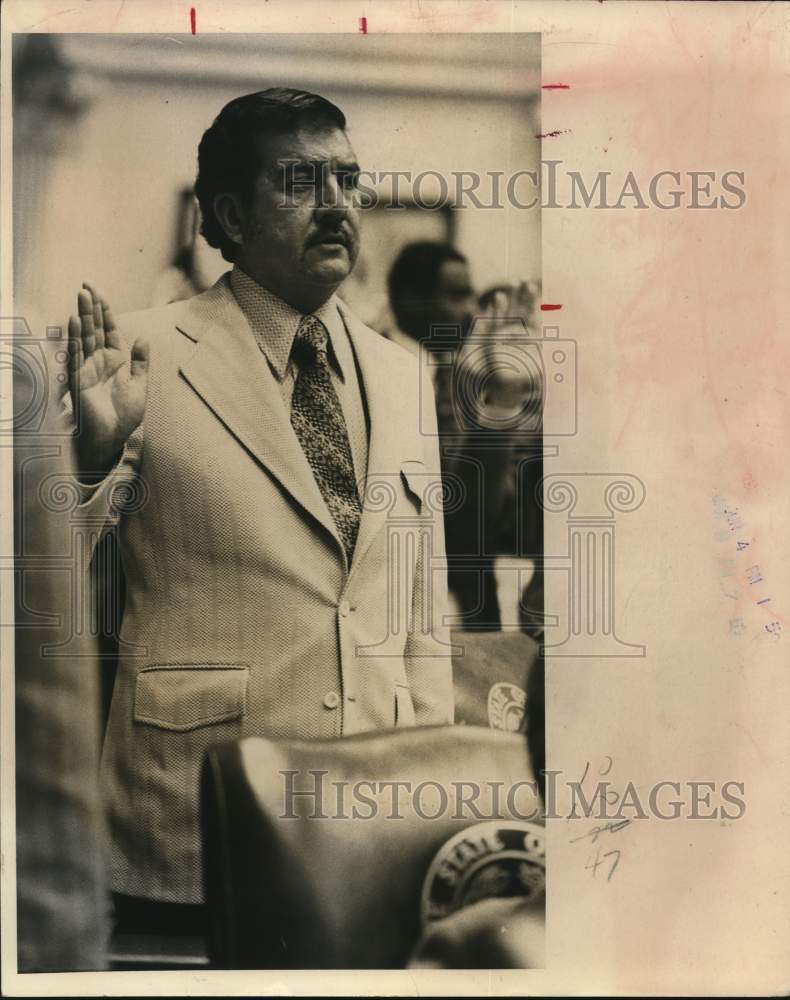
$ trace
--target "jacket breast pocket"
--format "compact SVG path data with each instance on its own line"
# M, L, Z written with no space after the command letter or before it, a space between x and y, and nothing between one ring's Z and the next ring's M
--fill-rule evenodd
M135 722L174 732L185 732L220 723L241 719L246 709L249 666L239 664L162 664L143 668L136 677L133 718Z

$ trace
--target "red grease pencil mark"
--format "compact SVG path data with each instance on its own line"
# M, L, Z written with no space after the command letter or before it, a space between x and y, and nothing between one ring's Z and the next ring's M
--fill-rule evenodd
M552 84L542 85L542 89L550 90L565 89L570 89L570 85L562 83Z
M367 17L363 16L359 18L359 31L363 34L367 34Z
M557 130L554 130L546 133L538 134L534 137L541 139L551 137L557 137L563 134L569 133L572 130L568 129L561 129Z
M541 304L540 307L541 311L554 311L562 309L562 304Z
M196 33L196 10L193 6L190 10L190 16L191 32L194 36Z

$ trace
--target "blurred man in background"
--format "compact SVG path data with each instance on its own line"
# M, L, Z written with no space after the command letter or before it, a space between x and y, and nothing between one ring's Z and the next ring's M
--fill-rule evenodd
M441 448L442 467L450 497L457 491L463 498L446 508L445 521L450 587L466 630L501 629L503 618L495 566L497 555L539 555L542 551L542 515L533 497L540 471L540 461L520 461L539 453L541 434L538 420L529 434L508 416L530 406L532 397L542 388L512 365L512 356L497 356L497 341L509 336L524 340L536 303L535 287L525 284L495 286L477 301L466 259L447 243L424 241L405 245L392 266L388 281L390 308L399 327L386 336L418 356L430 373L434 387ZM536 638L541 634L542 594L539 570L534 571L527 598L533 613L522 617L522 627ZM471 342L467 340L474 321L476 333ZM502 574L502 590L512 578ZM516 584L516 603L523 604Z
M467 260L449 244L429 241L406 244L392 266L388 278L389 303L398 327L389 333L388 337L416 355L422 350L441 355L454 352L467 332L477 306ZM437 366L429 366L435 385L441 369ZM436 327L444 327L443 336L436 334ZM444 415L445 420L452 414L449 409ZM442 398L443 403L451 402Z

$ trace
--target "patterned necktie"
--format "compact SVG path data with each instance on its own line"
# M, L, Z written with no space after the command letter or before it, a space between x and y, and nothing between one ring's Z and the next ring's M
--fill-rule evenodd
M361 505L357 489L350 443L341 405L331 379L327 355L328 333L322 322L316 316L306 316L301 321L294 340L293 355L299 366L291 403L291 422L313 472L322 495L333 518L345 548L349 565L351 561L357 537L361 515Z

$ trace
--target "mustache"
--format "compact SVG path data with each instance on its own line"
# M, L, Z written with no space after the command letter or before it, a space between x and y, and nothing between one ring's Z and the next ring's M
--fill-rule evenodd
M351 234L344 229L334 229L323 231L317 234L308 241L308 245L318 245L324 243L340 243L350 249L354 242Z

